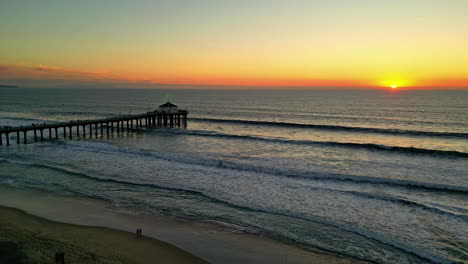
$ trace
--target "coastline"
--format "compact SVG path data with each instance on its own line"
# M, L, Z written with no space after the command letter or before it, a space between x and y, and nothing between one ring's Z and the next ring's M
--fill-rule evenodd
M124 237L135 239L134 230L140 226L149 243L144 247L152 245L156 248L172 248L167 251L174 257L190 256L194 261L189 263L204 263L203 260L213 263L332 263L366 263L349 257L337 255L317 249L312 251L301 249L291 245L287 245L259 235L244 233L231 228L213 224L192 221L171 217L139 214L130 210L115 207L105 201L88 198L60 195L34 189L15 188L10 186L0 185L0 206L14 208L27 212L23 216L50 223L54 226L66 226L75 225L74 228L96 230L103 232L119 233ZM0 213L6 210L18 212L14 209L0 209ZM135 263L148 263L141 261ZM176 263L188 263L186 262L172 262Z

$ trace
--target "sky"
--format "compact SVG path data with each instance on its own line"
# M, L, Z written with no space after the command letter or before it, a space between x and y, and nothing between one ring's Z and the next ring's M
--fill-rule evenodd
M386 87L424 89L468 89L468 0L208 0L43 0L0 0L0 83L36 87L127 87L131 88L176 87L258 87L353 88L357 87L378 88Z

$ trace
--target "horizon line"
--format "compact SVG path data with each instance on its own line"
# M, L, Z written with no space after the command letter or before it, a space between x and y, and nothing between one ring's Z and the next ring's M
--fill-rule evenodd
M143 87L107 86L98 85L93 87L80 85L74 86L67 85L61 86L38 86L10 84L0 84L0 89L112 89L157 90L162 90L166 89L173 90L249 90L247 89L256 90L324 90L322 91L331 90L360 90L391 91L395 92L402 91L428 90L447 91L453 91L468 90L468 87L446 86L448 87L440 86L417 86L399 87L395 90L390 87L372 86L256 86L240 85L236 86L232 85L210 85L170 84L159 84L152 87ZM1 87L3 86L11 86L9 87Z

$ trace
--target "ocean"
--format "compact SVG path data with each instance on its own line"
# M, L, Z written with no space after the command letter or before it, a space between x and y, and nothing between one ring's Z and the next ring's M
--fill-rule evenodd
M385 91L381 90L325 91L279 91L86 89L49 89L1 88L0 93L0 126L12 126L101 118L123 114L149 112L162 104L166 93L170 93L174 104L189 111L188 128L157 128L89 138L52 140L0 147L0 184L23 188L36 188L64 195L98 198L145 214L175 217L224 225L242 232L258 234L306 249L317 248L377 263L467 263L468 257L468 91Z

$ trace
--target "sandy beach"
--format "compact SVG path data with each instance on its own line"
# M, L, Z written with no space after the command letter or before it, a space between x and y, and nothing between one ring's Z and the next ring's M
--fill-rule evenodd
M203 263L206 261L212 263L355 263L363 262L348 257L335 255L318 249L305 250L269 239L259 235L248 234L213 224L195 222L174 218L136 215L129 211L113 207L109 204L99 200L61 196L33 189L17 189L1 185L0 193L0 241L10 241L2 244L3 249L16 248L18 244L23 244L23 253L17 252L41 261L31 263L42 263L46 260L52 260L57 250L64 250L71 263ZM146 237L137 237L133 230L141 226Z
M206 263L205 261L167 243L149 237L139 236L131 233L103 227L91 227L60 223L37 217L17 209L4 207L0 207L0 263L53 263L56 252L64 251L66 263L176 263Z

